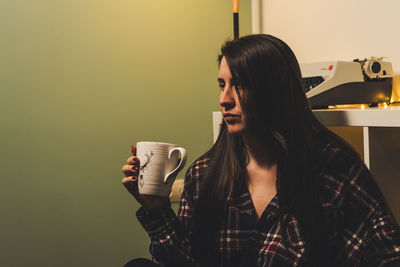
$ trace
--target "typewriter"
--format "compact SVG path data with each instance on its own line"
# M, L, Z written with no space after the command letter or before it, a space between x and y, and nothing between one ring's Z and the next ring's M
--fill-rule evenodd
M390 101L392 90L393 71L391 62L384 62L382 57L372 57L369 59L346 61L338 61L311 63L304 63L300 65L306 95L313 109L326 108L333 105L356 104L368 104L371 106L376 106L380 103Z

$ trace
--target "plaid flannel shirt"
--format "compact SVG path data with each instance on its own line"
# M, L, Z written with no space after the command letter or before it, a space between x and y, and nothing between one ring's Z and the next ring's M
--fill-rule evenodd
M385 204L379 197L379 190L365 165L350 159L344 152L332 146L328 145L321 154L324 159L326 173L320 174L324 185L321 191L324 209L329 213L333 210L337 213L344 224L344 230L337 234L334 241L335 257L338 266L386 266L386 264L395 264L389 266L400 266L400 230L394 219L389 213ZM279 203L278 196L274 197L258 220L249 192L244 185L242 191L229 206L226 221L218 234L220 266L303 266L305 251L305 244L300 232L298 222L295 217L291 216L284 230L278 218ZM164 266L196 266L196 261L192 258L190 238L194 205L199 195L200 183L209 159L202 158L192 164L187 173L184 189L177 217L169 204L148 214L142 207L137 212L137 217L151 238L150 250L153 256L153 260ZM286 231L287 241L282 239L282 231Z

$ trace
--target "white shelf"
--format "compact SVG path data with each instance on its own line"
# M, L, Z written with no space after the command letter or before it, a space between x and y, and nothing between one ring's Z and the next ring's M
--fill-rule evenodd
M359 109L361 108L343 109L337 109L315 110L313 112L316 117L325 125L334 126L352 126L375 127L400 127L400 106L389 106L386 108L382 107Z

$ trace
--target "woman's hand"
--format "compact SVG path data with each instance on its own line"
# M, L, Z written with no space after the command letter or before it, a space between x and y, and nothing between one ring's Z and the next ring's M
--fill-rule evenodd
M123 173L127 176L122 179L122 183L128 191L128 192L132 194L135 199L143 206L145 210L149 212L153 210L161 207L166 204L169 198L168 197L164 197L152 195L140 195L138 188L138 178L140 162L138 157L136 157L136 146L133 145L131 149L133 156L129 157L126 164L122 167Z

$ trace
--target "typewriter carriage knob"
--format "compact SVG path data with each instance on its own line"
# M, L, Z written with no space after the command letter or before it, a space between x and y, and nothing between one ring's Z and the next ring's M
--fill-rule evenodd
M383 57L372 57L369 59L364 59L366 60L359 62L362 63L362 69L366 79L378 79L390 77L392 76L392 68L391 63L387 62L383 62Z

